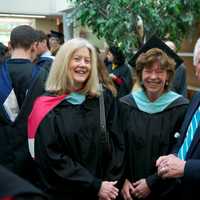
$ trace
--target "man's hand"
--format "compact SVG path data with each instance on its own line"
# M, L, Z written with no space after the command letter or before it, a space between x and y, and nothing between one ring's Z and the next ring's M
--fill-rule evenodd
M175 178L182 177L184 175L185 161L179 159L179 158L172 154L171 154L167 156L163 156L159 157L157 161L156 160L156 165L158 169L158 175L162 177L163 178Z
M195 74L198 80L200 80L200 58L196 66L195 67ZM200 53L200 52L199 51L199 53Z

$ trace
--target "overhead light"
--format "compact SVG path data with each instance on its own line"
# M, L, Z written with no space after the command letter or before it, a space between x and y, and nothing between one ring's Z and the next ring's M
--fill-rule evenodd
M42 15L33 15L19 14L10 14L0 13L0 17L8 17L23 18L46 18L46 16Z

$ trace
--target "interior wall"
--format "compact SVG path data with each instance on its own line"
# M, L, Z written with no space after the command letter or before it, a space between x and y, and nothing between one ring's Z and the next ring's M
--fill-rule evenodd
M2 0L1 3L0 9L0 13L20 14L33 14L44 15L48 15L55 14L59 10L56 8L62 3L67 6L66 0L33 0L35 1L31 0L8 0L4 1ZM58 3L58 6L57 5Z
M35 27L36 29L44 31L45 33L49 33L51 29L52 30L58 31L58 26L56 24L56 18L47 18L45 19L36 19L35 22Z
M15 28L16 26L23 25L29 25L33 27L35 27L35 21L34 19L14 18L8 18L0 17L0 42L4 43L4 45L8 45L8 43L10 39L10 33L14 27Z
M190 33L188 37L183 40L181 47L180 52L189 53L191 54L187 56L182 56L183 59L186 65L187 77L188 91L190 91L194 92L199 90L200 88L200 81L198 81L195 75L195 68L193 65L193 53L195 44L197 40L200 36L200 24L197 24L194 30Z

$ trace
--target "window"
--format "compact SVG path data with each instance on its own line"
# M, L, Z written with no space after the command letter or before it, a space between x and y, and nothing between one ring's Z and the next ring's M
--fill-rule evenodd
M4 17L0 18L0 42L5 43L3 44L7 46L9 41L10 35L11 30L14 28L19 25L27 25L34 26L35 21L34 19L14 18L7 18Z

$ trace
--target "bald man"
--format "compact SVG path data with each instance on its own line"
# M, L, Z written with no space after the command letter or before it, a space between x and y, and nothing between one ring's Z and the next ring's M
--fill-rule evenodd
M186 67L184 63L183 63L177 67L175 73L174 79L172 83L172 90L184 96L185 97L187 97L187 89L186 72ZM166 43L165 44L169 47L175 52L176 52L176 47L175 43L169 40L164 42Z

